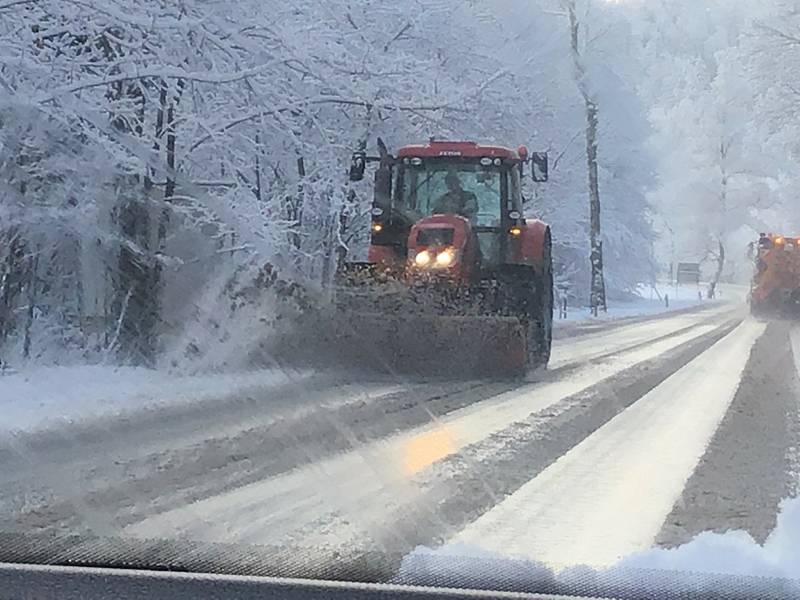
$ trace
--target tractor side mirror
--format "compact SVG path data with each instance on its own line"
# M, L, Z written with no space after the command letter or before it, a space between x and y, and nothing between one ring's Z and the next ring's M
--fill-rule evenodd
M366 166L366 153L362 151L354 152L351 158L351 163L349 173L349 177L350 181L355 182L363 180Z
M533 152L530 157L531 167L531 173L532 179L536 182L544 182L548 181L548 167L549 169L548 160L548 156L547 152Z

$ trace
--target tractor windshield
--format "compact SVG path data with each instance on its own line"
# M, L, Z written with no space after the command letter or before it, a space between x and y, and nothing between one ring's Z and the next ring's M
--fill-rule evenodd
M406 164L400 171L396 208L414 220L435 214L459 214L470 220L475 227L501 227L502 204L505 188L505 172L498 166L481 164L476 160L455 162L451 159L410 159L421 164Z

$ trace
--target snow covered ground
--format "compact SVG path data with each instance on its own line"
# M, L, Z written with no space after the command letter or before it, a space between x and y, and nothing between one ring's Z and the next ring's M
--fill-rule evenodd
M707 284L678 286L662 283L655 287L643 286L638 290L639 297L628 301L610 301L608 311L595 317L590 314L588 307L568 307L566 320L560 317L559 307L556 306L554 317L556 325L588 320L609 320L650 315L675 311L711 303L730 302L745 302L747 295L747 286L732 284L721 284L718 289L719 293L715 300L706 299Z
M736 391L753 343L764 332L765 324L747 320L699 358L674 374L628 409L589 436L539 475L464 530L452 541L459 545L476 545L485 550L539 560L557 569L577 564L603 567L613 565L623 557L651 546L725 413Z
M21 430L29 431L81 420L127 414L138 410L182 404L238 395L290 382L296 382L310 376L309 372L270 370L238 373L183 376L167 372L141 368L98 366L33 368L6 375L0 375L0 434Z

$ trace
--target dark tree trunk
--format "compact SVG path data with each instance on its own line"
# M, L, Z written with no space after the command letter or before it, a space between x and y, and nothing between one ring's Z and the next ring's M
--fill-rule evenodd
M151 364L155 354L155 333L158 309L157 294L153 286L157 277L157 270L152 256L149 251L150 233L150 216L147 204L137 197L129 197L124 199L119 211L118 224L123 238L135 247L123 243L120 247L118 261L118 272L115 283L114 321L119 321L119 334L117 338L118 353L123 360L130 360L137 363ZM122 190L123 195L129 194L128 190ZM129 298L126 307L124 298ZM122 182L130 185L134 182Z
M304 159L302 156L297 158L298 184L296 190L296 196L288 198L287 207L287 214L288 220L292 223L289 238L291 244L295 249L300 249L302 240L300 232L302 226L303 208L303 197L304 193L303 180L306 174Z
M570 28L572 55L578 87L584 100L586 115L586 148L590 217L590 265L591 271L590 294L590 308L594 314L607 310L606 295L604 278L600 212L601 208L598 169L598 108L587 87L585 79L586 75L580 49L580 27L574 0L568 0L567 6Z
M607 311L604 277L601 231L601 208L598 175L597 152L597 132L598 122L596 105L592 101L587 101L586 106L587 119L586 140L590 206L590 254L591 276L590 307L595 315L600 310Z
M255 140L256 149L255 156L255 182L256 180L255 190L256 198L260 203L262 200L262 184L261 171L260 156L261 152L260 137L259 133L255 133Z
M159 102L156 114L155 133L155 139L153 145L153 150L155 155L159 154L164 130L165 110L167 99L167 87L166 82L162 80L159 87ZM149 193L152 186L152 179L148 177L145 183L145 191ZM147 168L148 174L155 175L151 166Z
M8 252L5 259L4 264L0 265L0 343L4 342L13 331L15 323L14 312L18 299L22 292L25 279L25 269L23 263L23 259L25 252L25 246L16 230L12 229L5 235L5 242L8 246Z
M346 239L348 227L348 216L355 206L357 198L356 193L353 189L349 189L347 193L345 206L342 207L339 214L339 233L337 243L337 258L336 265L337 271L343 267L347 257L347 251L348 249L342 241Z
M723 272L725 261L725 249L721 239L717 239L718 247L716 261L716 269L708 288L707 295L709 299L715 298L717 288Z
M721 140L719 147L719 165L721 174L720 185L720 208L723 213L727 212L727 189L729 181L729 176L727 168L727 158L730 146L725 140ZM713 299L716 295L717 288L724 268L725 258L725 250L722 239L721 232L717 239L716 269L708 288L707 295L709 299Z
M120 176L117 181L117 192L121 202L117 215L117 223L124 241L120 246L118 257L118 267L114 283L114 300L112 308L113 317L110 322L118 325L119 334L116 338L116 350L122 360L151 365L155 357L157 345L156 341L159 310L160 269L155 257L153 242L153 221L151 217L148 197L152 183L149 176L145 177L144 190L133 176ZM116 90L114 100L139 96L143 92L134 85ZM113 124L120 132L132 133L126 119L115 119Z
M165 201L170 202L175 194L175 150L176 140L175 117L174 111L175 107L174 102L170 101L167 111L166 157L167 173L165 192Z
M29 265L27 283L27 291L26 298L27 302L26 321L23 340L23 356L26 360L30 357L32 340L32 329L35 313L35 308L37 300L37 285L38 259L38 251L34 256L29 259Z

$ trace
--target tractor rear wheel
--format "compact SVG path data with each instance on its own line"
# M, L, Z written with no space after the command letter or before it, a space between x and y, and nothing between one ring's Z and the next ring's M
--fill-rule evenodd
M546 236L541 267L517 266L507 267L505 281L501 288L503 292L499 310L503 314L517 317L522 325L522 339L518 341L526 348L521 356L512 351L509 357L515 366L511 369L516 376L523 376L530 370L547 366L550 357L552 340L553 310L553 276L551 258L551 245L549 231ZM510 339L508 349L515 349L516 345Z

